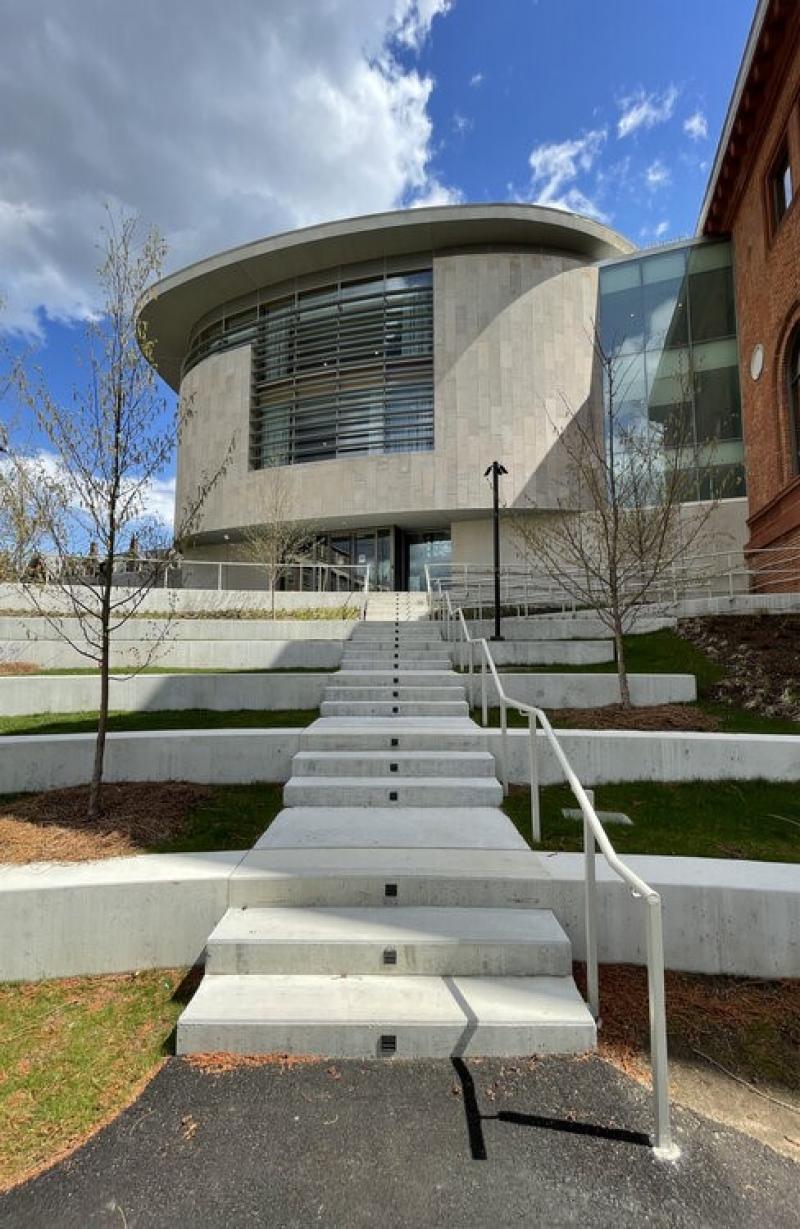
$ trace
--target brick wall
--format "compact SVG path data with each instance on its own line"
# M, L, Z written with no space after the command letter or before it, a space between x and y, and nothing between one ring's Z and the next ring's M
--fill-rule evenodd
M796 39L777 97L771 100L753 148L754 152L740 172L745 180L732 225L735 267L749 507L750 547L800 545L800 477L797 473L790 425L786 371L786 346L794 326L800 322L800 39ZM784 139L788 142L794 192L793 201L777 228L769 224L768 175ZM760 342L764 348L763 372L756 382L750 376L750 362L753 349Z

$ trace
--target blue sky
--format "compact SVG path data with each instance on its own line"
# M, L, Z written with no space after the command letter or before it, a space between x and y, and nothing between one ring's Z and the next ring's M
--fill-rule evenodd
M114 202L160 228L169 242L171 268L248 239L325 219L426 202L538 200L598 216L642 246L693 234L717 139L754 10L753 0L329 0L172 0L167 24L162 1L28 0L4 16L4 39L0 48L0 111L6 118L0 137L0 322L15 347L32 345L56 395L66 395L74 376L80 321L97 306L94 278L97 234L105 202ZM153 509L168 517L171 474L153 494Z

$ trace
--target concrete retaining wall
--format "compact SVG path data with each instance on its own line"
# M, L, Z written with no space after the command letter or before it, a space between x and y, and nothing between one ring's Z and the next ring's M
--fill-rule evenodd
M626 781L752 780L800 781L800 736L574 731L559 731L559 739L580 780L587 786ZM117 733L109 736L106 754L107 780L187 780L204 783L227 783L288 780L292 757L300 748L301 728L275 729L196 730ZM92 734L9 736L0 738L0 793L24 792L85 783L89 778L94 739ZM528 731L515 729L508 732L509 781L522 785L528 782ZM542 733L538 736L541 780L543 784L559 783L564 779ZM485 733L488 748L499 757L502 737L497 729Z
M800 781L800 736L666 732L558 730L558 738L575 772L584 785L592 786L611 782L642 781L741 780ZM508 732L509 778L512 783L529 783L528 748L529 737L526 730L515 729ZM564 778L541 731L538 742L542 784L560 783ZM498 758L501 754L502 737L497 730L488 735L489 748Z
M139 856L75 864L11 866L0 867L0 981L28 980L165 967L189 967L201 958L208 935L228 907L228 879L244 852Z
M222 711L238 709L280 711L319 708L325 687L331 682L331 673L217 674L144 674L110 682L110 707L117 711L153 711L195 709ZM0 713L7 716L51 713L96 712L99 702L100 682L98 676L79 675L43 676L0 677Z
M510 640L491 644L491 651L496 665L500 667L518 665L583 665L613 662L614 658L613 642L609 640ZM462 643L447 646L453 650L453 660L468 664L467 647ZM474 660L478 664L480 651L477 645L474 650Z
M187 619L175 618L170 620L139 618L129 620L113 635L116 645L134 644L151 644L165 638L169 644L180 641L227 641L248 643L255 641L288 641L345 640L350 638L359 622L347 620L278 620L230 617L215 619ZM62 642L62 639L46 619L39 617L4 617L0 618L0 641ZM74 619L58 619L59 625L73 643L81 640L80 623Z
M259 730L255 729L135 732L108 735L105 760L105 779L109 781L143 781L186 780L200 783L231 784L258 781L283 781L288 779L293 755L298 751L302 729L298 728ZM70 734L9 737L0 738L0 793L23 792L85 784L90 778L95 735L91 734Z
M152 968L189 966L199 960L208 936L227 908L231 877L244 852L145 856L77 864L0 867L0 981L27 980ZM800 881L795 866L765 863L629 856L625 861L663 895L666 963L670 969L772 978L800 976ZM608 962L644 963L642 906L598 858L600 960ZM576 959L584 956L581 855L559 854L546 858L548 877L542 881L542 906L552 907L571 939Z
M591 708L618 703L621 698L617 674L543 673L527 673L517 674L500 672L500 680L506 694L522 702L547 709L568 708ZM630 674L629 683L632 703L637 706L671 703L690 702L696 700L696 682L693 675L649 674ZM481 675L475 674L467 679L473 704L480 705L482 692ZM492 678L488 675L487 684L488 703L497 704L497 691ZM0 699L4 692L0 686Z
M524 617L511 617L502 619L502 634L506 639L517 640L574 639L612 639L611 634L607 626L597 617L579 613L574 615L532 615ZM674 628L677 620L669 614L655 614L639 617L632 630L637 633L646 633L668 628ZM494 630L494 623L489 619L467 621L472 637L490 637Z
M332 682L331 673L219 674L145 674L110 682L111 710L142 711L201 709L220 711L240 709L278 711L319 708L326 686ZM6 716L49 713L93 712L99 704L99 677L86 675L42 676L0 677L0 713ZM572 707L595 707L619 701L617 675L587 674L502 673L501 679L508 694L521 701L547 708ZM642 705L693 700L695 696L694 677L678 675L630 675L633 703ZM481 704L480 676L460 680L470 689L474 704ZM488 678L489 703L497 703L494 683Z
M142 642L117 641L112 649L112 667L121 671L143 665L153 665L163 668L205 670L308 669L337 667L340 661L345 640L326 638L322 639L260 640L170 640L159 646L150 659ZM7 640L2 646L4 660L14 662L30 662L44 669L80 669L91 667L94 663L61 639Z
M797 867L788 864L708 859L626 855L623 861L661 895L666 967L696 973L773 978L800 977L800 875ZM599 957L602 962L644 964L646 960L644 906L599 857L597 861ZM553 909L572 942L574 959L585 958L582 854L554 854L546 860L552 879L544 892L544 903Z
M143 596L139 609L142 614L156 614L170 611L176 614L209 611L226 611L234 615L240 611L264 610L267 614L272 606L269 593L263 590L245 589L198 589L154 589ZM365 599L362 592L346 593L286 592L276 593L276 610L333 609L347 605L359 616ZM34 611L38 609L23 586L15 584L0 584L0 611ZM49 590L39 587L36 592L40 607L46 602L46 608L55 612L64 611L66 598L55 587ZM224 568L224 579L230 579L231 568ZM124 596L125 590L122 586L116 590L117 596ZM203 564L204 571L211 568L209 564Z

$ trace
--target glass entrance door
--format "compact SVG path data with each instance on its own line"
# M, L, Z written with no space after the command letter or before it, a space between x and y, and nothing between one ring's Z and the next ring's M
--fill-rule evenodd
M441 531L406 532L404 536L406 557L406 588L410 591L419 591L426 589L425 566L434 563L446 563L450 561L452 546L450 535L446 529Z

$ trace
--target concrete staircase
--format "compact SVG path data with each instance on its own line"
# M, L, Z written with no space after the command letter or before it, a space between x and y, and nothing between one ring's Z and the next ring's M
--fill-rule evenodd
M426 621L418 595L374 595L326 694L319 719L305 730L284 794L285 807L231 879L231 906L208 940L205 978L178 1024L178 1051L295 1052L334 1057L500 1055L586 1051L596 1042L595 1024L572 979L570 942L552 912L540 905L547 872L500 809L502 790L480 731L469 718L464 691L435 625Z

